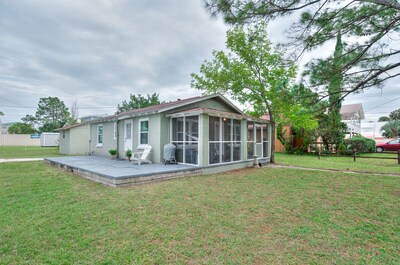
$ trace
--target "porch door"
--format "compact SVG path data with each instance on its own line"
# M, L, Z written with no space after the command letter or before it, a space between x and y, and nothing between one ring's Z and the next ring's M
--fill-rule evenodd
M128 149L132 150L132 144L133 146L132 139L132 121L124 121L124 151L128 150Z
M261 131L262 126L261 124L257 124L256 122L255 127L255 134L256 132L255 139L255 148L256 152L254 153L259 157L257 158L261 158L263 157L262 146L262 129Z

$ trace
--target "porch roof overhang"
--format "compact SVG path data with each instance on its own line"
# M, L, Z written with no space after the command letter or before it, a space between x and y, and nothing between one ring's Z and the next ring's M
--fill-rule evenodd
M190 109L174 113L167 114L166 117L170 117L174 118L179 117L190 116L203 114L207 114L213 116L221 117L226 118L230 118L242 120L255 121L253 122L269 123L269 121L267 120L249 116L247 115L236 113L219 110L207 108L192 108L194 109Z

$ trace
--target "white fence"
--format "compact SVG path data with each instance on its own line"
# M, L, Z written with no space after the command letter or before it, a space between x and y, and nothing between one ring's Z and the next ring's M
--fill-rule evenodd
M40 138L36 138L32 139L30 134L0 134L0 146L40 146Z

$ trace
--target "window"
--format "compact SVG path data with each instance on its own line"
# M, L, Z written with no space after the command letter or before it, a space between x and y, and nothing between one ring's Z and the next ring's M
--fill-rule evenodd
M213 164L224 163L241 160L241 121L239 120L224 118L209 116L209 164Z
M103 142L103 125L98 125L97 130L97 146L102 146Z
M176 158L177 162L191 164L198 164L198 151L199 129L199 116L186 116L188 117L171 118L171 142L177 147L176 152Z
M114 126L114 135L113 133L114 137L114 140L118 139L117 138L117 124L115 121Z
M148 144L148 120L144 120L140 121L140 134L140 141L139 139L140 144Z
M259 159L260 158L267 157L269 156L268 147L268 125L266 124L256 123L252 122L248 122L247 145L247 157L248 159L252 159L254 155L257 155Z

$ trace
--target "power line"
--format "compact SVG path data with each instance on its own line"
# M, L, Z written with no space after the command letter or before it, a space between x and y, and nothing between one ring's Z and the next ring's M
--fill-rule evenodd
M33 107L21 106L1 106L0 104L0 108L14 108L19 109L17 108L30 109L37 109L37 107ZM115 108L117 107L106 106L104 107L100 107L84 108L80 107L77 109L83 109L87 110L96 109Z
M366 112L374 109L384 105L392 102L398 99L400 99L400 97L398 97L389 101L376 106L369 109L364 112Z

